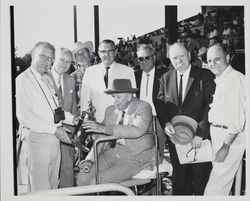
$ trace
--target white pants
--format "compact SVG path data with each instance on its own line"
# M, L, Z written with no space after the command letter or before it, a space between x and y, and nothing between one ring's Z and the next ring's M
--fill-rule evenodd
M230 147L229 152L224 162L220 163L214 162L213 160L213 167L210 175L209 180L205 189L204 195L229 195L233 182L236 173L240 165L245 148L245 135L244 133L240 133L236 138L232 145ZM228 133L227 129L219 128L211 126L210 130L211 136L213 153L213 157L215 157L216 152L220 149L223 144L225 137Z
M27 151L28 171L30 187L31 192L42 190L53 189L58 188L59 180L58 178L59 174L59 170L61 157L60 152L60 143L58 139L53 135L47 134L37 133L30 131L29 136L28 134L25 140L24 138L23 145L26 146Z

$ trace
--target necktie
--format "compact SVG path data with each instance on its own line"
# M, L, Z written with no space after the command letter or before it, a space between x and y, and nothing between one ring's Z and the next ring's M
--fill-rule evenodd
M106 72L104 76L104 80L106 88L108 88L108 71L110 67L104 67L106 68Z
M180 108L182 105L182 79L183 75L181 73L180 78L179 86L178 97L178 104Z
M148 89L149 75L151 74L148 73L146 74L147 76L146 89L146 98L148 95Z
M122 115L120 120L118 124L121 125L123 125L124 118L125 112L126 111L122 111ZM111 141L110 146L110 148L114 148L116 144L116 140L112 140L114 141Z
M62 108L63 104L63 94L62 90L61 81L62 75L60 75L58 79L58 94L59 104Z

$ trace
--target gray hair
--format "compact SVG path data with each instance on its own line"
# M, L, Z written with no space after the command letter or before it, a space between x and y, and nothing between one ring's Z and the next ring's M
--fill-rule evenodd
M154 55L155 51L154 48L146 44L139 44L137 48L137 53L141 51L147 51L147 50L152 54L150 55Z
M36 52L39 47L43 47L43 48L52 50L52 51L55 56L55 50L54 46L47 42L39 41L40 42L36 43L34 47L33 47L31 51L32 59L35 52Z

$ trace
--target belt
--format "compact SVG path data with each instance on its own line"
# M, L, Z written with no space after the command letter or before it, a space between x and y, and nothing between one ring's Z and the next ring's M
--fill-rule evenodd
M223 128L224 129L228 129L228 127L224 125L212 124L213 127Z

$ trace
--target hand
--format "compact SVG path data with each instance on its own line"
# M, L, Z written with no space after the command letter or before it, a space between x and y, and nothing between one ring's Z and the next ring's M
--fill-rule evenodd
M169 136L174 134L175 132L173 125L169 122L168 121L165 125L165 129L164 130L165 134L167 134Z
M84 131L89 132L100 133L104 133L105 131L105 125L97 122L96 121L92 121L88 120L84 122L82 126L82 127L87 130Z
M220 163L220 162L224 162L224 161L226 158L229 152L229 150L230 146L228 145L223 144L222 146L218 151L215 156L215 157L214 161Z
M79 117L74 117L73 120L73 124L76 125L77 125L80 120L81 120L81 116L77 116Z
M79 167L81 171L82 168L85 173L86 173L90 172L90 168L91 169L93 165L93 161L89 160L84 160L80 162Z
M203 138L199 136L194 136L194 137L191 142L191 146L194 148L200 148L202 143L202 140Z
M71 141L67 133L68 131L69 133L72 132L68 129L64 127L60 126L61 127L57 127L57 129L55 133L55 136L61 141L68 144L71 144Z

